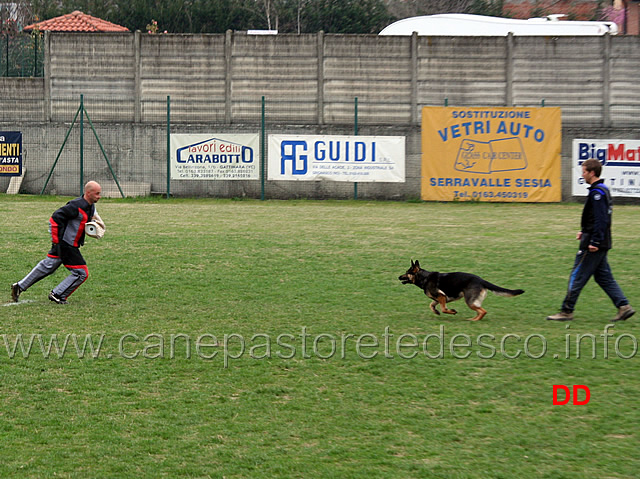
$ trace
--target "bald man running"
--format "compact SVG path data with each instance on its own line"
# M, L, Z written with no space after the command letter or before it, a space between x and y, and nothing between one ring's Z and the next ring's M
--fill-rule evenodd
M49 220L52 243L52 247L46 258L39 262L27 276L11 286L12 300L18 303L20 294L37 282L55 272L62 263L71 273L57 285L47 297L52 301L58 304L67 304L67 298L88 278L88 269L85 261L80 251L80 247L84 244L86 223L92 220L96 214L95 204L101 199L101 187L96 181L89 181L85 186L83 196L70 201L64 206L55 211Z

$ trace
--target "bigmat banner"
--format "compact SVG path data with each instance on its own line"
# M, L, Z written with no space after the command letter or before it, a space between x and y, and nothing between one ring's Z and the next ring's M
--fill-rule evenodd
M269 135L268 142L268 180L299 180L312 181L321 179L345 182L405 182L405 137L375 136Z
M581 165L585 160L594 158L600 161L603 165L602 175L613 196L626 197L640 197L640 140L629 140L573 139L572 168L572 195L577 196L586 196L588 192L588 186L584 181L581 175L582 171Z
M171 174L171 179L202 180L254 180L260 178L259 163L259 134L228 134L223 135L191 134L171 134L170 139L171 152L170 156Z
M561 202L561 112L559 108L478 108L424 107L422 114L422 199L439 201L468 200L503 202Z
M22 132L0 132L0 176L20 176L22 173Z

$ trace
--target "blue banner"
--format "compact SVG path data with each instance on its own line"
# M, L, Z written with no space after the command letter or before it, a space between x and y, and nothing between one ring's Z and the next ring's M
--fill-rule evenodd
M0 176L22 176L22 132L0 132Z

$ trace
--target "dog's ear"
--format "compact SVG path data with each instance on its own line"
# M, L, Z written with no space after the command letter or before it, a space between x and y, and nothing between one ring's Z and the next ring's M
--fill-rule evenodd
M411 268L415 267L413 266L415 265L413 260L411 258L410 262L411 260Z
M417 267L415 268L420 268L419 260L416 260L413 266Z

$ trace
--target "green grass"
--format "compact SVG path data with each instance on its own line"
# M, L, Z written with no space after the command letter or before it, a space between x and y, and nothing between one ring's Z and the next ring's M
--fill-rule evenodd
M384 203L357 201L103 200L98 207L108 227L104 240L88 239L83 250L91 276L64 307L50 303L45 296L64 276L63 270L33 286L16 305L9 305L9 285L24 276L48 250L47 219L66 199L0 196L0 277L4 298L0 303L0 467L1 477L253 477L578 478L591 477L632 478L638 475L640 360L635 352L640 331L638 316L609 330L608 358L604 358L604 329L616 309L592 281L579 299L574 322L568 325L544 321L561 303L575 252L580 204ZM527 290L517 298L488 297L484 304L489 314L479 323L463 321L474 314L461 302L455 303L458 316L433 316L420 289L397 281L412 258L430 270L474 272L501 286ZM638 263L640 206L616 206L613 249L609 256L614 274L633 305L640 306ZM553 406L552 385L586 385L592 393L587 406ZM61 343L76 336L80 348L89 334L101 351L78 353L71 340L65 353L47 349L53 335ZM595 359L587 336L578 359L575 342L581 334L596 337ZM28 355L15 345L18 338L34 346ZM571 347L568 359L565 350L568 336Z

